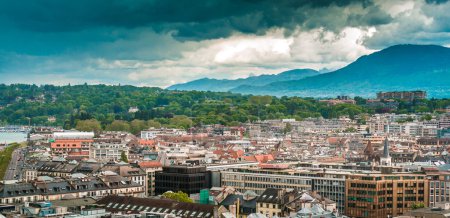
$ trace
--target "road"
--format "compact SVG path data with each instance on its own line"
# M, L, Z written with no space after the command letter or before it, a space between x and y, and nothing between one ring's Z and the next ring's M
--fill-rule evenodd
M24 157L23 156L23 149L19 148L15 150L14 150L12 154L11 160L5 174L4 179L5 180L14 180L18 179L22 177L21 172L22 170Z

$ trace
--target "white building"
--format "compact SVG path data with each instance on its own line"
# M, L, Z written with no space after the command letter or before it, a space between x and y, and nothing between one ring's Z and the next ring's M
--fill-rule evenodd
M113 161L117 161L121 159L121 155L123 151L128 158L128 151L129 149L125 143L119 143L97 142L93 144L92 144L90 148L90 158L94 159L100 162L107 162L113 160Z

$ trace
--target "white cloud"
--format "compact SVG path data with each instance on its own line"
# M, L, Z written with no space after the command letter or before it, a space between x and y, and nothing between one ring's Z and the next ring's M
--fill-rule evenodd
M335 69L358 58L359 57L373 52L375 51L367 48L363 44L366 38L370 38L377 30L374 28L366 28L362 29L358 28L345 28L339 33L335 33L321 29L304 32L298 31L292 47L294 61L319 63L323 67ZM342 62L341 66L333 66L337 62Z
M450 19L450 2L438 4L426 4L425 1L403 1L401 0L385 1L380 0L378 3L392 15L394 15L393 21L388 24L378 26L377 31L374 36L367 40L365 44L368 46L378 48L384 48L391 45L400 44L435 44L442 45L450 43L450 22L447 21Z
M54 55L21 57L11 56L11 60L1 58L8 55L0 55L0 62L4 64L0 69L0 73L8 73L8 81L20 82L25 80L59 84L80 81L94 83L102 82L112 84L123 83L139 85L166 87L170 85L204 77L233 79L245 77L249 75L272 74L295 68L330 69L337 69L346 65L360 57L391 45L408 43L429 44L445 44L450 48L450 2L443 4L427 4L423 1L415 0L395 0L389 1L377 0L376 4L394 18L390 23L376 26L354 26L332 31L325 28L305 29L294 27L288 30L289 34L285 34L285 29L278 28L270 29L262 35L235 33L231 37L197 41L179 41L174 39L170 33L160 34L156 33L150 28L122 29L118 30L120 37L103 39L104 35L108 36L111 34L107 28L95 31L99 39L86 46L76 47L66 53ZM310 23L319 23L323 16L333 16L339 12L322 11L325 14L316 14L310 18ZM347 17L337 17L335 21L330 18L330 24L348 22ZM20 79L11 75L22 73L39 75ZM364 12L363 8L354 9Z
M321 29L315 29L303 32L299 29L289 36L284 36L281 30L268 31L264 36L246 35L238 35L225 39L206 40L201 43L200 49L184 52L182 58L175 60L156 61L152 62L132 63L121 67L140 66L128 73L128 79L141 84L154 85L164 87L174 84L204 77L233 79L254 75L279 73L288 69L303 68L310 68L319 70L324 68L331 69L337 69L353 61L362 55L374 52L363 45L364 40L371 37L376 32L376 28L346 28L339 33L335 33ZM123 62L112 62L111 65L120 67Z
M392 17L396 17L404 13L408 14L413 10L415 5L417 1L412 1L414 0L409 1L403 0L391 0L387 1L383 0L380 0L376 3L385 11Z
M249 64L253 63L258 64L264 62L284 61L289 60L291 51L290 48L293 42L293 38L283 38L282 34L276 35L267 34L266 36L253 38L245 37L238 37L223 41L214 46L216 50L217 46L218 51L214 57L214 62L218 64L238 64L242 63Z

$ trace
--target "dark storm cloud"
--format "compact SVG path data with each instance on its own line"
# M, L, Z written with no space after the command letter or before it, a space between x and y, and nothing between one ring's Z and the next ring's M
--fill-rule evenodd
M384 48L388 45L403 43L449 44L449 17L450 3L442 0L413 0L413 8L405 8L407 1L379 0L0 0L0 83L5 82L75 83L94 82L145 84L161 86L207 76L211 73L222 78L232 75L245 76L247 72L263 73L260 69L271 69L270 73L275 73L275 69L284 70L306 64L316 67L336 67L337 62L348 62L357 54L366 54L371 50ZM215 61L219 54L231 55L228 62ZM281 56L272 51L280 46L284 49ZM248 57L249 63L240 60L243 53Z
M429 4L443 4L448 2L448 0L426 0L426 3Z
M308 28L324 27L335 31L350 24L357 26L376 25L388 23L392 19L369 0L239 0L210 0L206 1L178 0L132 0L128 1L118 0L100 0L96 1L88 0L66 1L53 0L27 1L5 1L0 12L7 21L23 30L38 32L69 32L92 28L107 27L134 28L148 26L159 32L172 32L174 36L184 39L202 39L226 37L235 32L260 34L273 27L284 27L288 29L292 29L297 26ZM328 14L324 17L316 17L331 10L334 14ZM343 19L348 22L337 22L332 18ZM310 22L312 17L315 22Z

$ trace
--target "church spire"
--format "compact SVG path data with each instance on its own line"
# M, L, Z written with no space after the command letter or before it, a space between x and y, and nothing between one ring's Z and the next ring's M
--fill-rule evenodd
M389 143L387 135L384 142L384 144L383 157L386 158L390 157L389 150Z

